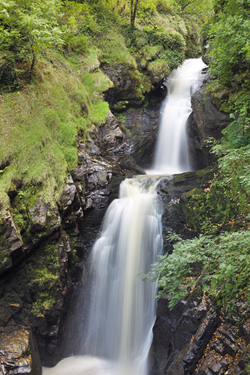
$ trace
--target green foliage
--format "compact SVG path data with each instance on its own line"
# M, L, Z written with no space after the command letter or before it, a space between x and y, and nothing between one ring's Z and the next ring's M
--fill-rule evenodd
M170 0L157 0L156 9L158 12L167 13L172 13L174 9L174 5L172 1Z
M61 4L61 0L54 0L50 1L46 0L39 1L35 0L13 0L8 2L0 0L0 18L1 22L0 33L0 50L5 51L12 51L8 58L8 63L12 63L15 68L15 72L18 73L17 60L28 62L30 73L34 67L35 61L37 54L49 47L63 45L63 34L58 24L58 19L60 16Z
M241 148L237 150L230 150L226 153L222 145L218 145L214 147L214 152L221 155L218 161L218 170L214 173L214 177L210 182L210 186L204 190L198 189L185 194L185 202L181 208L185 214L187 227L200 233L218 233L223 230L231 231L237 229L246 227L244 218L249 214L250 188L250 175L249 171L250 155L249 148Z
M249 73L250 51L249 37L250 31L250 5L249 1L233 0L215 1L215 14L209 22L205 26L203 30L203 34L207 38L209 38L211 63L210 68L213 80L210 85L212 93L212 100L219 106L221 110L232 113L232 117L235 117L234 126L241 132L245 139L240 141L241 145L248 143L249 139L250 115L250 77ZM239 138L237 134L238 142Z
M250 244L250 231L239 231L230 234L224 233L217 237L207 236L201 235L197 238L184 241L179 238L174 245L174 249L172 254L166 254L160 257L160 262L153 265L152 269L150 273L150 277L155 280L159 277L158 284L160 290L158 297L166 292L170 300L170 307L172 307L181 299L186 297L189 292L194 290L197 286L210 297L215 300L217 304L222 305L228 310L232 310L234 306L231 301L234 299L250 302L250 289L249 285L250 269L250 256L249 252ZM176 241L176 236L168 238L170 241Z

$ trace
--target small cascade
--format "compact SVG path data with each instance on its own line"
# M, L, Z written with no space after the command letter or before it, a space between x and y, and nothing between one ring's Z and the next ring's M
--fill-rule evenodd
M156 303L155 297L156 291L156 284L149 281L142 281L140 275L148 272L151 264L155 262L162 247L162 237L161 214L157 199L156 186L162 176L141 176L131 179L127 179L121 183L119 199L114 200L109 207L105 215L100 235L93 247L91 257L92 270L91 297L87 321L87 331L82 334L82 342L77 342L80 348L77 352L84 355L71 357L64 359L53 368L43 368L43 375L147 375L147 359L152 340L152 328L154 323ZM168 83L168 96L164 105L154 164L154 170L149 174L172 174L190 170L186 132L186 121L191 111L190 99L192 94L198 89L201 83L201 70L207 66L199 59L185 60L183 65L169 76Z
M153 170L148 173L171 174L185 172L191 170L189 160L188 142L187 137L186 125L188 117L192 111L191 106L191 95L198 90L202 83L202 70L207 67L203 62L201 58L185 60L182 66L172 72L169 76L167 80L168 95L162 106L160 127L159 129L153 166Z

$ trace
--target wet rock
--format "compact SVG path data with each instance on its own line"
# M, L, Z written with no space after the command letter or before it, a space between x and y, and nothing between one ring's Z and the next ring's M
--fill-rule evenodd
M57 351L59 335L59 327L64 311L65 301L72 297L72 282L71 277L75 271L75 264L78 258L73 250L66 232L62 231L61 236L59 240L53 240L50 238L48 242L42 242L35 251L21 263L15 266L15 269L10 270L8 277L1 278L0 283L0 338L14 334L24 328L27 332L31 327L38 342L39 353L43 362L49 365L54 365L57 358ZM13 360L14 371L13 374L19 374L16 369L19 364L18 359ZM16 340L17 347L20 342ZM2 348L0 343L0 352Z
M131 155L127 155L119 160L120 167L123 169L131 170L134 171L139 174L146 174L144 170L140 167L137 164L134 159Z
M197 295L192 302L188 300L181 302L170 311L167 306L167 297L159 301L159 306L157 310L157 319L154 328L154 338L152 348L152 352L155 359L154 363L155 367L151 371L152 374L192 374L210 339L218 324L218 313L213 310L208 302ZM166 306L163 310L162 304Z
M145 109L134 110L129 110L126 115L125 125L126 133L126 142L129 146L131 150L131 154L135 160L137 164L144 168L149 168L152 164L155 146L159 124L160 118L160 114L159 112L162 99L161 99L153 105L155 106L150 106Z
M22 330L13 332L12 334L6 335L2 335L0 339L0 360L1 364L0 371L0 375L19 375L23 374L36 375L42 375L42 370L40 361L35 340L31 332L23 329Z
M236 326L228 321L229 322L224 322L220 321L219 327L215 331L197 367L194 372L195 375L206 374L206 375L215 374L240 374L244 367L244 363L240 363L240 357L244 350L246 346L246 342L247 336L242 336L237 333L238 330Z
M212 103L208 92L206 92L206 86L204 86L191 97L191 103L193 111L188 120L188 133L190 141L190 151L191 163L194 169L208 166L216 160L215 156L209 153L210 147L205 141L210 137L216 140L221 139L221 131L232 121L227 114L219 111Z

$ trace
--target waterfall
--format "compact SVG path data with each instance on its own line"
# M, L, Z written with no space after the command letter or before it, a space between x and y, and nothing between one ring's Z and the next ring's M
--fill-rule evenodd
M144 178L127 179L120 184L120 198L113 201L106 212L101 233L92 250L93 278L93 287L88 326L87 336L85 340L85 353L100 357L107 358L114 361L118 361L118 372L146 375L146 361L152 338L152 328L155 317L155 298L156 286L148 280L142 281L140 275L148 272L152 263L156 261L162 245L161 215L158 211L156 196L154 190L155 180Z
M152 339L152 329L155 318L155 304L156 284L149 281L142 281L140 275L148 272L151 264L155 262L162 246L161 210L157 202L156 186L161 177L149 176L141 176L131 179L127 179L121 183L119 198L113 201L105 214L100 235L93 247L91 256L92 272L92 283L91 298L87 322L87 330L79 344L82 349L83 356L76 356L64 359L53 368L43 368L43 375L131 375L147 375L147 359ZM182 172L190 169L188 161L188 151L185 126L187 118L191 111L190 97L193 92L198 89L201 82L200 73L205 66L200 59L186 60L182 67L173 72L168 79L168 96L165 102L158 140L153 172L157 171L168 174Z
M171 174L185 172L191 170L189 160L188 144L186 127L187 119L192 111L191 106L191 95L199 88L202 83L202 70L207 66L203 63L201 58L185 60L182 66L172 72L167 79L167 84L168 94L166 99L163 104L161 111L161 118L156 147L153 169L150 173Z

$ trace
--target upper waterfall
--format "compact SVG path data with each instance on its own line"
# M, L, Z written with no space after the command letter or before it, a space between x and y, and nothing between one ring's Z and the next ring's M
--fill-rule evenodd
M167 80L168 95L163 103L161 111L161 117L156 146L155 156L152 170L148 173L171 174L185 172L191 170L189 159L188 143L186 127L187 119L192 111L191 104L191 95L199 88L202 83L202 70L206 67L201 58L196 59L188 59L177 69L170 74Z

